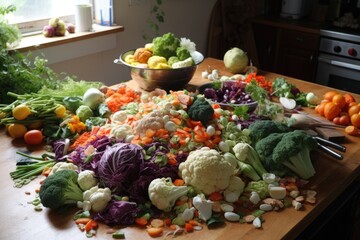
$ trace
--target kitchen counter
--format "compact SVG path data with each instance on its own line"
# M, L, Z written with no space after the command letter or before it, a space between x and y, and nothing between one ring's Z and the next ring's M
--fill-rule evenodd
M309 187L317 191L317 203L313 205L306 204L302 211L297 211L292 208L285 209L279 212L272 211L263 215L264 221L262 229L256 229L250 224L228 223L223 227L211 230L205 228L201 231L197 231L188 235L179 236L175 239L268 239L293 239L301 233L353 182L360 176L360 138L347 136L344 145L348 148L342 161L333 159L327 155L317 151L313 154L314 165L317 172L315 176L310 179ZM9 173L14 170L17 158L16 151L30 151L36 153L42 152L39 147L28 148L21 141L13 140L1 128L0 135L0 150L1 154L0 167L0 173L3 177L0 183L1 194L0 203L0 209L2 216L0 220L0 239L15 239L19 240L32 239L50 239L54 240L71 239L87 239L84 233L78 229L72 219L73 214L76 209L67 213L56 213L45 208L40 212L36 212L33 205L27 203L35 199L35 188L39 187L39 178L35 179L31 183L20 188L14 188ZM224 68L222 61L208 57L198 68L193 79L189 84L190 88L198 86L207 81L201 77L201 72L209 68L218 69L222 75L231 75ZM295 84L303 91L312 91L321 96L330 88L299 80L286 77L288 81ZM134 226L123 228L126 239L151 239L143 229ZM111 234L107 234L108 226L100 225L96 238L107 239L112 239ZM270 80L280 76L269 72L259 72ZM128 85L137 88L136 82L130 81ZM305 109L309 114L314 114L313 109ZM356 99L360 102L360 96L355 94Z

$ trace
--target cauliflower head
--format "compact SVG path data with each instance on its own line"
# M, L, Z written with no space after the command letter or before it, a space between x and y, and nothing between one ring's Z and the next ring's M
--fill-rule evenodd
M85 191L97 185L98 181L95 176L95 172L91 170L83 170L85 171L81 171L78 175L78 183L81 189Z
M52 168L51 172L48 174L51 175L56 172L58 171L65 170L72 170L77 171L78 169L78 168L75 164L68 162L57 162Z
M211 149L207 147L204 147L197 150L190 152L189 156L185 162L180 163L179 168L179 174L184 180L186 184L193 186L196 190L200 191L206 195L216 191L220 191L224 190L229 186L231 177L234 175L235 169L229 162L225 160L223 156L217 151L215 149Z
M97 186L95 186L87 190L83 193L84 204L86 202L90 203L91 207L90 209L94 211L95 212L100 212L105 209L107 205L111 199L111 190L108 188L100 188Z

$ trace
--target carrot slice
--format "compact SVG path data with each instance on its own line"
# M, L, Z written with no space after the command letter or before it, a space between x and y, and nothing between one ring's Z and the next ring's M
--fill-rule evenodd
M162 235L163 233L163 228L159 227L149 227L151 228L147 228L147 233L148 231L149 236L154 237L158 237Z
M147 225L148 224L148 220L147 219L142 217L137 217L139 218L135 218L135 223L139 226L143 227Z
M92 220L91 220L87 222L85 226L85 231L88 232L93 229L96 229L98 225L97 225L96 221Z
M219 192L213 192L209 195L209 199L212 201L221 201L223 199L223 195Z
M90 218L79 218L75 220L75 223L78 224L86 224L93 219Z
M175 179L173 183L175 186L183 186L185 183L183 179Z

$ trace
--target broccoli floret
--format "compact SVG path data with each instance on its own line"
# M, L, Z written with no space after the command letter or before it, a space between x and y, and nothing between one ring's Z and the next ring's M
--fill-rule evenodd
M272 156L273 152L274 149L281 140L283 136L286 133L273 133L258 141L255 146L255 149L259 156L262 163L266 170L275 174L280 177L285 175L288 171L286 167L282 164L278 164L274 163Z
M255 146L257 141L258 141L266 137L272 133L281 133L288 132L290 129L284 124L272 121L273 120L258 120L251 124L248 129L250 130L250 137L252 145Z
M168 65L172 66L173 64L180 61L178 57L176 56L171 56L168 60Z
M300 130L296 130L291 132L284 134L281 140L276 146L273 151L272 159L276 163L280 163L284 165L292 171L302 179L307 179L311 177L315 174L315 170L310 158L310 152L317 148L317 142L311 136Z
M209 121L212 119L214 112L214 110L208 101L203 98L199 97L197 97L188 110L188 114L190 118L197 121L201 121L203 125L206 125L208 121Z
M62 170L56 172L45 179L40 188L39 196L42 204L45 207L53 209L57 209L65 205L70 205L75 204L79 201L83 201L83 192L79 186L77 180L79 175L75 171L71 170Z
M162 36L157 37L153 39L152 43L154 44L153 49L153 55L165 57L167 59L168 59L172 56L176 56L176 51L179 46L180 48L180 41L174 34L170 33L167 33Z
M190 52L184 47L180 47L176 49L176 55L180 61L182 61L190 57L191 57Z

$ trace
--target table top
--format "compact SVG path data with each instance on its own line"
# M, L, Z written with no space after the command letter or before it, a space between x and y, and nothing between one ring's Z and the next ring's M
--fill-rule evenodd
M327 206L347 188L360 174L360 137L346 136L344 145L348 148L342 161L336 160L318 151L314 152L313 158L316 171L316 175L310 179L310 187L317 191L317 203L313 205L306 204L303 210L297 211L292 208L288 208L278 212L273 211L263 215L265 222L261 229L256 229L250 224L228 223L223 227L212 230L205 229L186 235L181 236L176 239L223 239L293 239L297 236L318 216L325 210ZM2 177L0 183L1 194L0 203L0 211L2 215L0 219L0 239L16 239L20 240L31 239L86 239L85 233L80 231L72 220L73 212L60 214L45 208L41 212L36 212L33 205L29 204L35 197L35 188L39 187L40 178L34 179L31 183L20 188L14 188L9 173L14 170L17 158L16 151L42 152L39 147L30 148L18 140L12 140L1 128L0 133L0 173ZM198 86L207 81L201 77L201 72L209 68L218 69L222 75L232 75L224 69L223 61L207 58L198 68L189 86ZM304 92L312 91L321 96L330 88L299 80L285 77L288 81L296 84ZM151 239L144 229L132 226L122 229L127 239ZM107 234L109 227L101 224L97 233L97 237L103 239L112 239L111 234ZM265 75L270 80L282 75L260 71L259 74ZM137 88L136 83L129 81L129 86ZM305 109L309 114L314 114L313 109ZM354 94L359 103L360 96Z

